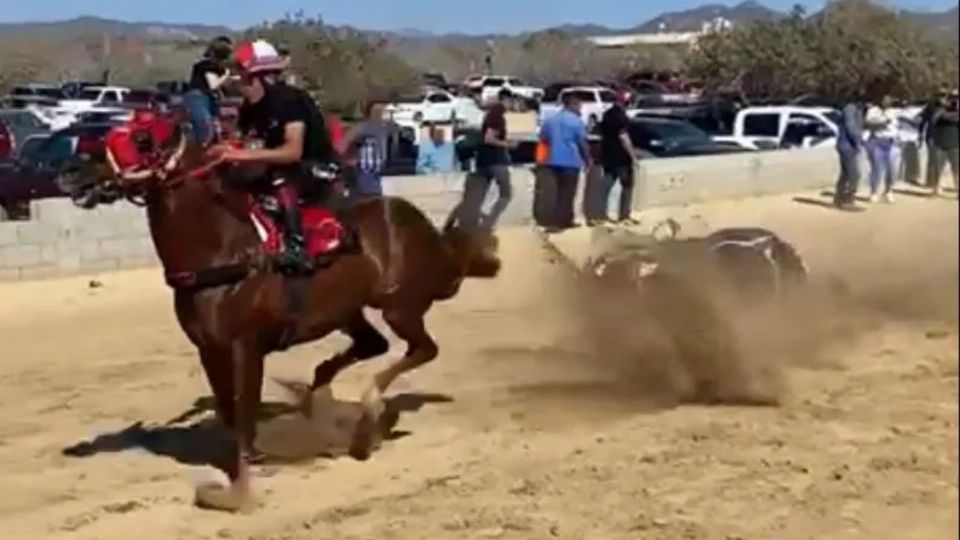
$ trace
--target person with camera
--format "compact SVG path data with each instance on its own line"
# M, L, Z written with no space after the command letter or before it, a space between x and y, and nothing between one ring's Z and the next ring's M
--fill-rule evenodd
M233 51L233 41L228 37L223 36L212 39L202 58L193 65L189 83L189 89L184 98L192 133L195 139L205 145L213 142L217 135L214 119L218 116L222 87L231 77L231 73L227 66Z

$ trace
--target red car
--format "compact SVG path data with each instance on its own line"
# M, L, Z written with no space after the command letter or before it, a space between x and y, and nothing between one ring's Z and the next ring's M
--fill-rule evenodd
M14 143L11 131L8 128L4 122L0 119L0 159L8 159L14 154Z

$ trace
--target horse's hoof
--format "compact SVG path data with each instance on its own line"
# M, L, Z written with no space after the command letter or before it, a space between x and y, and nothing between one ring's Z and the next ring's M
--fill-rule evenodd
M371 456L373 451L379 444L381 431L379 419L368 412L363 413L356 426L349 450L349 455L359 461L367 461Z
M195 493L195 505L203 509L236 513L253 511L255 504L248 491L232 486L224 486L218 483L206 483L197 487Z
M349 454L357 460L364 461L368 459L375 448L379 445L382 434L380 418L384 412L385 408L380 390L375 386L371 386L363 395L361 401L363 412L356 426L349 450Z

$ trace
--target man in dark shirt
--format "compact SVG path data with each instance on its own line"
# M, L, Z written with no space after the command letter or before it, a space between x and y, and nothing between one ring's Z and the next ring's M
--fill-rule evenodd
M299 193L304 183L314 180L312 172L316 166L325 166L334 160L333 149L321 116L311 97L303 91L279 81L282 71L288 64L268 42L258 41L241 44L235 51L234 58L241 76L240 91L245 98L239 112L239 127L241 134L261 139L264 147L254 149L225 146L217 150L224 160L235 162L253 162L267 164L270 170L269 178L284 212L285 238L285 263L293 271L310 271L310 265L304 254L304 244L299 208Z
M619 181L621 190L618 212L618 221L624 223L633 222L631 217L634 180L634 165L635 155L629 133L629 120L623 103L619 101L605 112L599 126L601 137L600 159L603 170L602 187L599 191L596 203L600 210L592 221L608 221L607 205L613 185Z
M940 180L944 166L949 164L954 181L955 188L960 187L958 183L958 172L960 172L960 136L958 136L958 122L960 118L958 114L958 95L955 88L952 92L942 94L940 103L931 113L927 130L929 134L927 140L929 157L927 182L934 195L939 195L943 193Z

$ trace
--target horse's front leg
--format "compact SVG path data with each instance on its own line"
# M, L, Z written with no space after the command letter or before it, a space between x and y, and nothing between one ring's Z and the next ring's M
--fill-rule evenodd
M239 511L248 508L251 502L250 489L249 460L255 453L253 444L256 434L256 415L261 399L264 355L253 343L238 340L226 351L203 362L214 391L220 414L232 435L230 450L220 468L227 474L231 485L226 487L216 484L205 484L198 487L196 494L197 505L206 508L229 511ZM214 369L208 369L208 362Z

